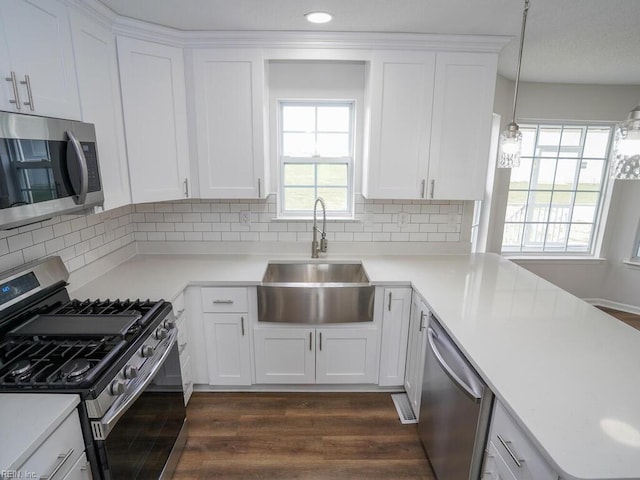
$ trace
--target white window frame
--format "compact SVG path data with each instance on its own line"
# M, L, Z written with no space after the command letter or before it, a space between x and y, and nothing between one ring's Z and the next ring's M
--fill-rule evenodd
M520 251L504 250L501 244L501 251L504 256L517 258L530 257L563 257L567 258L586 257L596 258L600 255L611 197L613 182L609 174L611 162L611 156L615 124L608 122L584 122L531 120L520 122L521 127L534 126L538 128L542 126L556 126L564 128L579 127L610 127L609 142L609 150L606 155L601 189L598 201L598 206L593 223L593 228L590 241L590 249L586 251L549 250L545 251ZM506 196L510 195L510 180L506 189ZM502 222L503 228L506 223L506 211ZM535 191L530 185L529 191ZM568 190L574 194L576 190Z
M306 99L302 100L298 99L290 100L278 99L278 120L277 125L279 181L278 190L278 218L305 219L312 217L313 210L285 210L285 201L284 194L285 186L284 177L286 164L305 164L309 165L336 164L345 164L347 168L347 209L343 211L327 210L327 218L349 219L354 217L355 194L354 175L355 136L356 122L355 118L356 106L356 99L332 100L322 99L314 100ZM284 107L289 105L312 106L350 106L350 127L349 150L352 155L345 157L322 157L318 156L306 157L283 156L283 131L282 112ZM313 187L305 185L304 188L314 188L317 192L317 180ZM331 188L331 185L322 185L321 187L327 187Z
M635 240L633 245L634 245L631 257L631 262L640 264L640 222L639 224Z

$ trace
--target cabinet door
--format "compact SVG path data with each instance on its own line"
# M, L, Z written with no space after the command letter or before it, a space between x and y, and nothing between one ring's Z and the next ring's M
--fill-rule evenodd
M188 189L189 155L187 139L186 108L183 53L182 49L125 37L117 37L117 44L124 115L132 199L134 203L181 199L186 197Z
M405 378L405 369L407 353L407 345L411 303L411 288L385 288L384 293L384 310L382 318L382 336L380 358L379 386L402 386Z
M2 89L0 109L38 115L75 119L80 119L80 108L68 12L65 4L56 0L13 0L0 2L0 72L2 83ZM21 106L19 111L11 100L16 98L11 82L5 81L5 77L9 77L13 71L17 78L17 88ZM33 101L33 110L24 102ZM26 82L25 74L29 77L29 85L20 82Z
M265 91L264 61L260 50L227 49L223 50L195 50L194 55L194 76L197 147L200 195L205 198L264 198L269 193L265 179L266 168L265 139Z
M77 12L71 12L71 21L81 106L82 117L83 121L95 124L101 175L105 198L104 206L105 210L116 208L131 203L131 198L127 160L124 139L124 130L115 43L115 39L111 30Z
M426 330L428 318L428 310L425 304L421 300L418 295L413 294L412 298L411 315L409 330L407 364L405 378L405 389L417 420L419 416L423 373L427 341Z
M256 383L295 384L310 384L315 383L315 364L316 360L315 345L315 330L302 328L254 328L254 342Z
M377 329L373 327L356 327L352 328L316 329L316 383L339 384L376 383L378 370L377 359Z
M424 198L429 160L430 131L435 61L435 53L429 52L376 51L370 65L368 101L371 109L365 138L369 139L365 149L363 193L367 198L408 199Z
M211 385L251 385L250 346L247 314L204 314L204 330L206 345L206 352L208 363L209 381Z
M91 469L85 453L83 453L73 466L69 472L64 476L62 480L90 480L93 478L91 473ZM46 477L39 477L42 478L48 478Z
M436 65L428 188L428 198L441 199L474 200L482 199L484 195L489 154L493 105L497 64L497 55L486 53L437 53Z

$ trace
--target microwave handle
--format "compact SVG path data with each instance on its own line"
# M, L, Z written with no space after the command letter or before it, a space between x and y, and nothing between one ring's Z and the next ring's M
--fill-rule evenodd
M88 168L86 159L80 143L72 131L68 130L66 133L68 137L67 152L67 163L74 161L78 164L80 175L80 192L75 192L76 194L74 200L78 205L82 205L85 203L88 192ZM69 148L70 145L73 148Z

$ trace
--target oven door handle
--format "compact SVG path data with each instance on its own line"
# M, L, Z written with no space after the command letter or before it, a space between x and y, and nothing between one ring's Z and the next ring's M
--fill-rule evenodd
M160 351L156 350L154 356L150 358L151 367L147 370L142 370L137 382L135 383L133 391L125 393L105 414L100 420L91 422L93 435L95 440L105 440L118 421L139 397L148 386L165 362L171 352L172 348L176 341L178 333L178 329L173 329L171 334L162 344L164 348Z

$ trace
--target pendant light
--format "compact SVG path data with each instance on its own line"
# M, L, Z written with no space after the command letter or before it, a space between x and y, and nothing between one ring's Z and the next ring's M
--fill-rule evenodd
M615 145L614 156L611 170L611 174L614 179L636 180L640 180L640 104L630 112L626 121L616 125L615 138Z
M517 123L515 122L518 91L520 74L527 15L529 7L529 0L525 0L524 4L520 42L514 92L512 121L507 126L500 136L498 158L498 168L511 168L520 166L520 160L522 141L522 134Z

